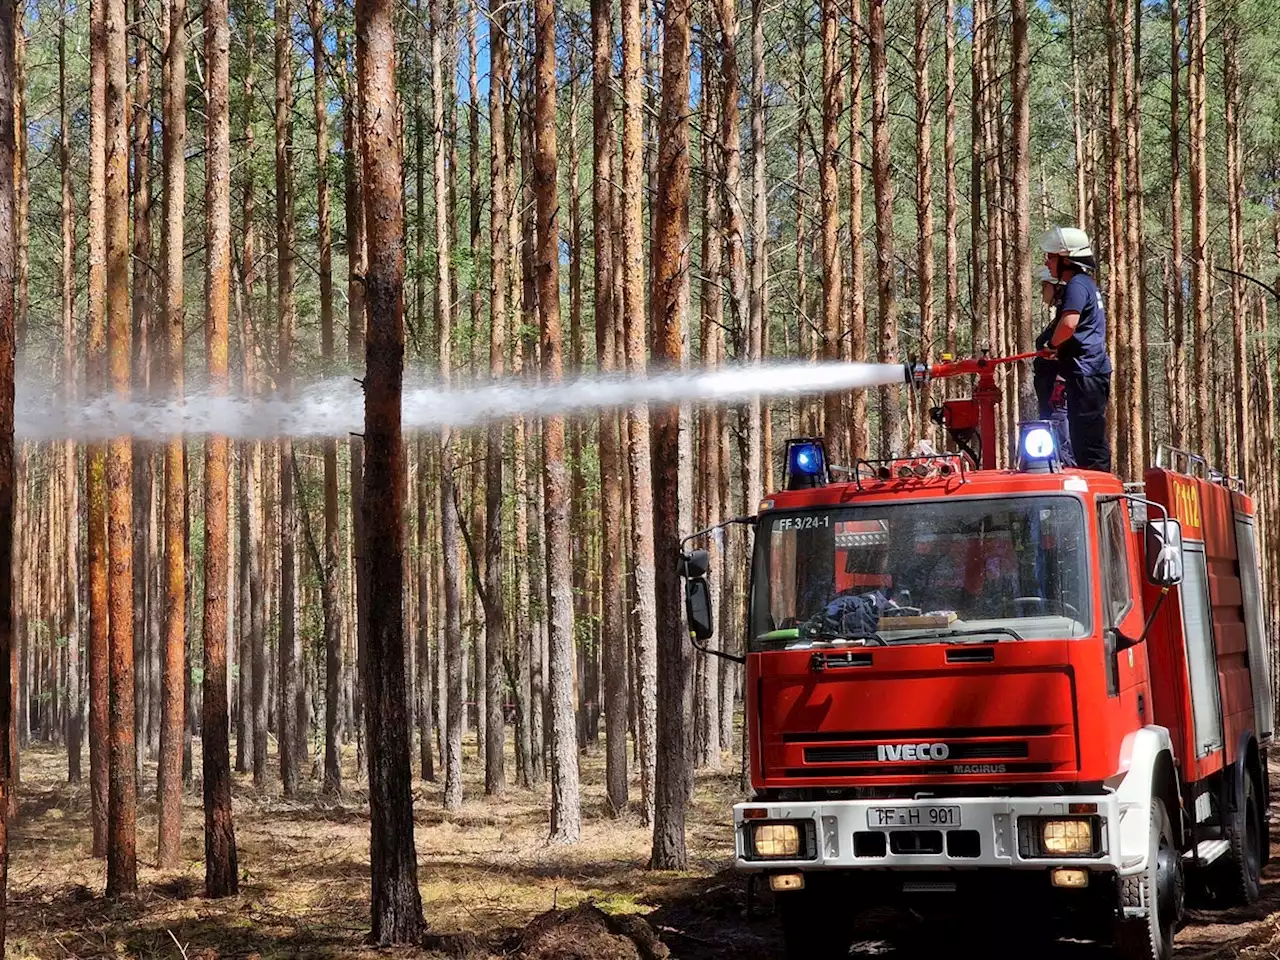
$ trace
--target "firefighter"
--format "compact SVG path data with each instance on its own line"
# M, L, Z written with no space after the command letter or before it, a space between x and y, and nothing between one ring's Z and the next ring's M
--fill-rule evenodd
M1039 418L1053 423L1058 436L1060 457L1065 465L1074 466L1065 398L1065 382L1060 374L1060 364L1056 358L1043 356L1033 360L1033 384L1037 397ZM1052 310L1052 321L1037 338L1035 344L1037 350L1044 350L1060 319L1062 294L1065 285L1050 273L1047 267L1042 265L1037 272L1043 303Z
M1112 367L1106 348L1106 314L1101 295L1094 279L1097 267L1089 236L1078 227L1055 227L1042 235L1041 244L1048 274L1062 283L1062 293L1057 316L1044 346L1056 352L1060 375L1065 383L1069 436L1076 465L1082 468L1111 472L1111 454L1107 437L1107 415Z

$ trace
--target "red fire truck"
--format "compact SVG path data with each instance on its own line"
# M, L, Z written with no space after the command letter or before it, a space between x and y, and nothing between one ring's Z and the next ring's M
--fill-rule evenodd
M1114 475L1062 467L1053 423L1022 423L1008 469L996 469L996 366L1019 358L949 362L904 371L907 383L971 373L979 378L974 397L947 401L932 414L965 453L858 463L841 477L828 462L821 439L789 440L784 489L761 502L757 516L732 520L755 527L747 623L745 709L753 799L735 806L736 868L765 878L774 892L791 958L846 956L859 910L878 901L992 920L988 929L1008 931L1010 915L1024 918L1019 939L1042 932L1112 942L1124 958L1169 958L1186 891L1202 892L1211 904L1254 901L1269 854L1267 756L1273 715L1253 502L1233 479L1210 470L1201 458L1164 447L1142 483L1127 487ZM707 551L688 549L704 531L687 538L681 559L690 632L699 649L713 654Z

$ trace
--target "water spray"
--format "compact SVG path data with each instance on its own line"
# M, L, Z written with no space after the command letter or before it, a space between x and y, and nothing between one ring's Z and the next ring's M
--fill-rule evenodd
M635 405L737 405L759 397L796 397L911 383L911 365L895 364L786 362L637 377L597 375L555 383L513 379L452 387L430 380L406 380L402 403L403 429L407 435L446 427L462 428L518 418L582 415ZM174 436L221 435L240 440L288 437L299 439L339 438L364 431L363 393L359 381L345 377L327 379L296 389L292 397L272 396L217 395L205 390L192 391L183 399L123 399L108 394L68 406L57 397L55 388L37 389L20 382L16 400L16 432L19 439L34 441L101 441L124 435L155 442Z

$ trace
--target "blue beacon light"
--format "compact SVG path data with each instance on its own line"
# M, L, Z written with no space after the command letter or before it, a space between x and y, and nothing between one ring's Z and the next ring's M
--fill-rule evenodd
M1058 472L1061 468L1058 458L1057 443L1052 423L1032 421L1021 425L1020 429L1018 467L1023 472Z
M824 486L827 482L827 468L824 442L819 438L789 439L787 446L787 489L793 490Z

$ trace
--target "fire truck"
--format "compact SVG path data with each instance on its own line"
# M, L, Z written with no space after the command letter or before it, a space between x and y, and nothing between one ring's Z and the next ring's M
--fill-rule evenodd
M1237 480L1211 469L1203 458L1163 446L1141 483L1126 485L1115 475L1063 467L1054 423L1032 420L1011 431L1009 468L996 469L997 368L1026 356L904 366L904 381L918 387L941 377L977 376L975 392L930 411L961 452L832 466L821 437L788 440L783 490L766 497L755 516L726 520L755 528L743 657L752 799L734 806L735 866L773 890L790 958L847 956L859 911L882 903L965 917L1010 936L1015 917L1020 945L1038 934L1106 941L1123 957L1165 960L1190 893L1212 906L1255 901L1269 850L1267 753L1274 724L1254 505ZM712 528L684 538L680 559L691 639L702 652L730 656L714 648L708 551L691 547Z

